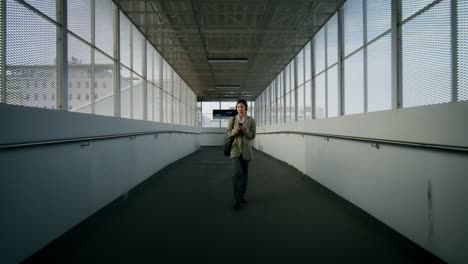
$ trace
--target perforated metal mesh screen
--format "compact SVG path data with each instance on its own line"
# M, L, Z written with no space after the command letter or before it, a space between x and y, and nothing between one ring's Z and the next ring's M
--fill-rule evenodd
M24 1L38 10L49 17L56 21L56 0L24 0ZM10 1L14 1L12 0L7 0L7 2Z
M160 122L161 120L160 116L161 108L161 96L162 90L157 87L158 86L153 86L154 90L153 98L154 106L154 121Z
M338 54L338 21L336 13L328 22L326 25L327 33L327 67L328 67L337 62Z
M173 92L174 98L179 99L180 99L180 82L181 80L179 76L177 75L179 74L174 73L174 78L173 82L174 86Z
M91 82L92 73L91 68L91 47L77 38L70 34L68 34L68 83L69 103L68 101L69 111L87 113L91 113L91 105L92 101L90 96L91 92L90 88L93 84ZM86 86L88 82L90 85Z
M402 27L402 54L403 107L409 107L449 102L451 99L451 51L450 0L444 0L430 9L406 23Z
M278 116L278 123L284 123L284 96L277 100Z
M363 113L364 109L364 91L363 68L363 52L362 50L345 59L344 78L344 95L345 109L344 113L348 115L349 114Z
M311 78L311 42L310 42L305 46L304 50L305 58L304 56L305 62L305 81L309 81Z
M327 103L328 101L327 108L327 116L330 117L338 116L338 104L339 106L338 95L339 92L338 87L338 66L336 65L327 70Z
M154 83L154 49L151 44L147 41L146 42L146 68L147 74L146 78L149 82Z
M275 101L271 103L271 123L273 124L277 123L277 106L276 101Z
M296 57L297 76L297 85L300 85L304 83L304 50L301 50L301 51Z
M179 124L180 120L180 110L179 112L180 102L175 98L173 98L173 105L174 103L173 110L173 123L175 124Z
M316 86L315 95L315 100L316 98L315 105L315 114L317 119L320 118L324 118L326 117L325 106L326 108L325 85L325 73L321 73L323 74L318 75L315 80L315 88Z
M6 103L11 104L52 109L57 109L57 103L56 74L57 68L55 63L56 55L56 26L49 22L32 11L19 4L16 1L10 0L7 3L7 26L6 43L8 43L8 51L6 55L6 64L5 75Z
M162 122L166 122L167 123L169 119L169 111L168 107L169 103L169 94L168 96L167 92L163 91L162 96L162 118L163 118ZM209 120L212 120L212 116L211 119Z
M153 82L156 86L161 87L162 79L161 81L160 73L162 64L161 63L162 58L160 54L156 51L155 50L153 54L154 60L153 72L154 74L154 80Z
M370 1L367 1L367 41L371 41L373 39L391 28L391 1L385 0L374 0Z
M435 2L435 0L402 0L402 20L404 20L411 16L433 2Z
M296 82L295 69L295 65L292 61L290 64L290 82L291 92L295 90L296 86Z
M6 26L4 22L3 22L5 18L3 10L4 10L5 6L3 1L0 1L0 33L4 32L5 32ZM4 48L5 42L4 35L0 34L0 60L3 61L5 55ZM4 102L3 101L3 93L5 88L4 84L2 79L2 81L0 81L0 103ZM3 63L4 62L0 63L0 73L3 74L4 72L4 67Z
M146 112L147 110L147 120L154 121L154 113L153 111L154 101L155 86L151 83L148 80L147 82L147 91L146 89L147 94L146 95L147 101L146 105L147 107Z
M131 40L130 31L131 26L130 22L126 16L121 12L120 13L120 22L119 20L120 26L120 37L119 35L120 41L120 63L128 67L130 67L130 38Z
M314 62L314 71L315 75L319 74L321 72L325 69L325 31L323 27L314 37L313 39L314 47L314 58L313 56Z
M291 91L291 105L290 109L291 115L291 122L294 122L296 119L296 90L292 90L294 91Z
M114 42L113 19L113 11L114 5L111 0L100 0L95 2L95 45L104 52L114 58L113 49Z
M305 85L305 119L308 120L312 119L312 105L311 86L311 81L307 81Z
M458 15L458 33L457 37L458 45L458 93L458 101L468 100L468 1L458 1L457 11Z
M120 66L120 97L121 117L128 118L130 118L130 114L131 110L130 105L131 100L130 93L130 89L131 79L130 70L122 66Z
M132 96L133 102L133 119L136 119L143 120L144 102L143 81L144 83L143 77L133 72L132 76L133 86Z
M283 74L280 74L276 79L278 91L276 100L277 99L284 97L284 87L283 78Z
M114 115L114 75L115 77L114 68L114 61L110 58L99 51L95 50L95 98L95 114L101 115L112 116Z
M367 90L368 100L368 112L384 110L390 110L392 106L392 93L391 58L391 33L389 33L368 46L367 54L368 56L367 60L368 64L367 70L368 86Z
M68 0L67 3L68 28L68 29L82 38L87 41L91 42L91 0L82 0L78 1L74 0Z
M174 99L171 94L166 96L167 104L166 113L165 111L166 117L165 122L170 123L172 123L174 119Z
M172 70L167 62L164 59L163 64L163 77L162 84L163 82L163 87L162 87L164 91L169 93L169 90L170 92L172 88L171 81L171 74L172 76L171 70Z
M137 74L142 75L143 71L142 72L143 66L143 54L144 46L145 42L144 37L134 26L133 28L133 69Z
M305 104L304 99L305 101L304 94L304 85L302 85L297 88L297 102L298 116L298 120L304 120L305 116Z
M348 0L344 5L344 46L345 56L349 55L352 52L359 48L363 45L363 5L362 0Z

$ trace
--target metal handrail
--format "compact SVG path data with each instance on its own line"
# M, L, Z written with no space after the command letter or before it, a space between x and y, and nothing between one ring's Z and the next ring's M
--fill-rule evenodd
M380 144L399 145L413 147L426 148L450 151L464 152L468 152L468 147L449 145L436 144L405 141L380 139L360 137L348 136L332 134L314 133L309 132L287 131L278 131L276 132L260 132L256 133L257 135L276 134L294 134L312 136L322 137L327 141L331 138L348 140L372 143L372 146L378 149L380 148Z
M47 145L68 143L81 142L101 140L121 138L129 137L130 139L134 139L138 136L147 135L154 135L156 136L160 134L169 134L173 133L184 134L201 134L197 132L174 131L172 130L162 130L160 131L154 131L134 133L117 134L100 136L88 137L75 138L54 140L50 140L31 142L20 143L6 144L0 145L0 149L7 149L27 147ZM90 144L82 144L82 147Z
M200 132L200 134L226 134L225 130L224 132Z

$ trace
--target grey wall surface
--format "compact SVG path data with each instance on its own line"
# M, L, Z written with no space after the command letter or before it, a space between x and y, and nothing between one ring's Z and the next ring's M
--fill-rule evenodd
M226 128L203 128L201 129L200 140L200 145L203 146L220 146L223 144L226 130Z
M468 254L465 247L468 243L468 195L468 153L382 144L378 150L369 143L313 136L305 136L294 134L258 134L254 144L256 148L290 164L336 193L364 210L408 238L449 263L468 263ZM312 120L257 128L257 132L300 131L417 142L468 147L468 125L466 118L468 111L468 102L455 103L331 118L320 120Z
M0 200L2 216L0 220L0 263L16 263L26 258L68 230L169 164L197 150L200 144L199 134L172 134L146 135L133 138L128 137L88 142L90 146L82 146L81 142L8 149L0 149ZM0 111L2 122L0 145L95 136L165 130L200 133L198 128L150 122L41 109L36 109L0 104Z

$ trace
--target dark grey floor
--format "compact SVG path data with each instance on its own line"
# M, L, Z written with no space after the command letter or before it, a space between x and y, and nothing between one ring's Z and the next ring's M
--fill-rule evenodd
M198 151L168 166L131 191L126 199L118 199L28 259L26 263L241 263L436 263L443 262L351 204L286 164L257 151L250 168L250 178L247 197L248 203L237 212L231 208L233 201L231 177L232 166L229 159L223 156L220 147L203 147Z

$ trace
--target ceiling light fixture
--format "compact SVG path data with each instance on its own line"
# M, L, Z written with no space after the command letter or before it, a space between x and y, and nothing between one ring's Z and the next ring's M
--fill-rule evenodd
M240 89L240 85L217 85L216 88L219 89Z
M248 62L248 59L246 58L209 58L208 61L210 63L244 63Z

